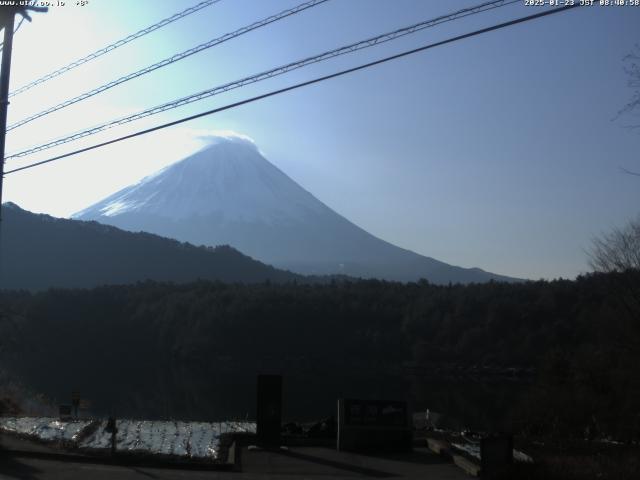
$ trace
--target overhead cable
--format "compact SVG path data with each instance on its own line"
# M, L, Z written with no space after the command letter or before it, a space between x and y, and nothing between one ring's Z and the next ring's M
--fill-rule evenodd
M136 39L146 35L167 25L214 4L221 0L206 0L175 14L119 40L88 55L72 62L33 81L9 93L10 97L15 96L71 70L79 66L95 59L120 47Z
M15 35L22 25L25 19L25 17L22 17L16 28L14 30L14 35ZM0 52L2 51L3 43L5 42L0 42Z
M313 7L328 1L329 0L309 0L295 7L283 11L221 36L172 56L132 73L126 75L72 98L23 119L7 127L7 132L44 116L94 96L121 84L134 79L181 60L204 50L208 49L242 35Z
M548 10L464 34L397 54L364 64L283 88L190 116L103 142L30 164L7 171L5 175L29 169L75 155L116 143L176 125L231 109L290 91L362 70L423 51L447 44L482 34L569 10L580 6L580 4L574 4Z
M159 105L128 116L106 122L58 139L8 155L6 159L18 158L26 156L83 138L103 131L121 125L198 101L235 89L284 74L297 69L333 58L377 45L447 22L518 2L521 0L499 0L485 3L399 29L300 60L234 81Z

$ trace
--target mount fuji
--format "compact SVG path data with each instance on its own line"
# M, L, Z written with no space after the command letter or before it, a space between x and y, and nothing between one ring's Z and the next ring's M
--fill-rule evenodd
M434 283L467 283L493 280L512 281L516 279L490 273L477 268L460 268L395 246L370 234L329 208L263 157L253 141L238 135L212 137L211 143L196 153L165 168L73 215L74 219L95 221L131 231L144 231L199 245L213 246L227 244L258 260L302 274L341 274L359 277L406 281L413 281L424 278Z

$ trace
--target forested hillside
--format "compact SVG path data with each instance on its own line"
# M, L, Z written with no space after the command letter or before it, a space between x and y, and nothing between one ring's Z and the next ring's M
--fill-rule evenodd
M200 282L177 286L151 282L86 290L52 290L40 293L2 292L0 330L2 362L37 391L65 401L71 389L80 389L97 411L131 415L210 419L253 415L256 373L273 372L285 374L285 416L299 418L332 414L337 396L409 397L416 408L429 408L474 420L468 413L487 416L481 422L508 421L522 430L583 436L585 429L618 436L639 435L640 375L636 366L640 360L640 321L619 287L620 283L639 285L640 274L631 272L624 274L592 275L572 280L516 284L490 283L465 286L435 286L426 282L406 284L372 281L344 281L321 285L272 284L240 285Z

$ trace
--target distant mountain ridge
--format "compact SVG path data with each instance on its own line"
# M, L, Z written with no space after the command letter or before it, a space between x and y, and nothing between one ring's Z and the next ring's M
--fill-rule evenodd
M4 203L0 248L0 288L13 289L42 290L52 287L86 288L109 284L127 284L148 280L179 282L191 282L198 279L228 282L251 283L267 281L286 282L303 279L299 275L276 269L248 257L228 246L210 247L198 247L148 233L134 233L98 223L56 218L47 215L31 213L12 203Z
M254 143L240 136L213 137L210 145L190 156L165 168L73 215L75 219L96 221L132 231L145 231L196 244L212 245L227 244L258 260L302 274L341 274L358 277L403 281L414 281L423 278L435 283L462 283L518 280L475 268L457 267L395 246L370 234L329 208L264 158Z

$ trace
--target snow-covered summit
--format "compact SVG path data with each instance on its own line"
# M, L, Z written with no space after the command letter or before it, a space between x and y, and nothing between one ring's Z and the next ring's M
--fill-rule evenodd
M144 178L140 181L73 215L77 220L98 216L111 217L133 212L140 212L174 219L214 215L226 219L272 223L296 219L327 208L262 156L256 145L247 137L236 135L216 135L208 138L206 146L188 157Z

